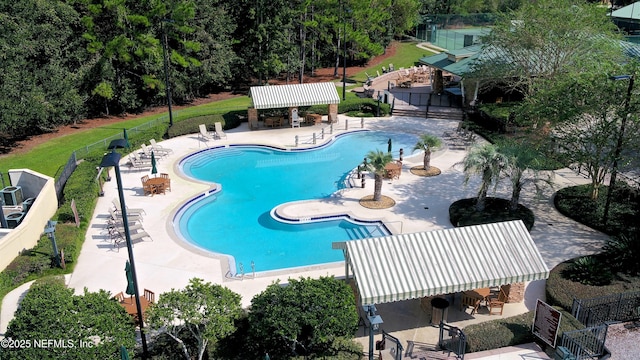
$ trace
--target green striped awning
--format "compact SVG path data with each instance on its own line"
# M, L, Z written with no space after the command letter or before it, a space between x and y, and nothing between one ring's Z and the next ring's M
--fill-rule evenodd
M549 271L522 221L518 220L504 222L433 231L348 241L334 248L345 248L345 259L353 272L358 288L362 305L383 303L463 291L486 287L548 278Z
M305 106L328 104L340 104L340 99L335 84L331 82L315 83L283 85L255 86L250 88L250 95L253 107L257 109L288 108L288 107Z

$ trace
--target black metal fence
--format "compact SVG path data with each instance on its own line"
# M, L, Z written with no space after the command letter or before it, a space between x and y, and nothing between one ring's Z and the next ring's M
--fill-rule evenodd
M609 322L640 320L640 291L636 291L588 299L574 299L572 307L572 315L587 327L602 325Z
M605 349L605 343L608 326L606 325L601 325L596 327L592 327L580 330L571 331L563 333L562 340L562 346L566 348L570 353L574 355L576 360L597 359L609 352Z
M72 153L67 162L63 168L59 176L56 176L56 180L54 185L58 200L59 204L62 200L64 187L67 181L77 167L77 163L76 152L72 152Z
M452 351L455 354L457 359L465 360L464 358L466 347L466 337L462 330L456 327L441 322L440 325L438 346L445 352L449 352L448 357Z

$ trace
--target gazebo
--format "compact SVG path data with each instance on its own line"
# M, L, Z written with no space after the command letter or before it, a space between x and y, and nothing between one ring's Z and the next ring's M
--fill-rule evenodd
M280 85L256 86L250 88L250 96L252 104L248 111L248 118L250 123L258 120L258 109L288 108L288 113L290 118L293 110L300 106L307 106L328 104L328 118L330 122L337 120L338 106L340 99L335 84L331 82L326 82L322 83L315 83Z

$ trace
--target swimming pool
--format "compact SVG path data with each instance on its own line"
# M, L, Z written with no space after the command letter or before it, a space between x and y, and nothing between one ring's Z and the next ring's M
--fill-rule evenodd
M293 224L279 221L271 216L271 210L281 204L293 201L326 198L345 187L348 174L359 164L370 150L387 150L387 142L391 138L394 149L404 148L408 155L418 139L416 135L373 131L359 131L341 135L326 145L308 150L294 150L288 151L262 146L232 146L206 150L191 155L180 161L180 168L188 176L198 180L221 184L221 191L190 202L179 211L174 220L174 226L181 237L198 248L230 256L230 268L239 271L242 263L245 272L251 271L250 264L254 263L256 272L342 261L342 252L331 249L331 242L387 235L389 231L380 223L361 223L343 218Z

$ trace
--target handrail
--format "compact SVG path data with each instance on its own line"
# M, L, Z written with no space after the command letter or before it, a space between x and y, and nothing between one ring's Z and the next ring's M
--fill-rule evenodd
M397 221L384 221L385 225L388 224L394 224L399 223L400 225L400 229L399 233L402 234L403 232L403 221L399 220Z

